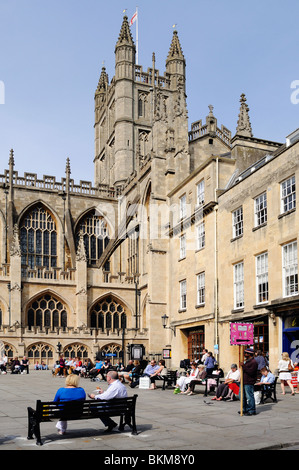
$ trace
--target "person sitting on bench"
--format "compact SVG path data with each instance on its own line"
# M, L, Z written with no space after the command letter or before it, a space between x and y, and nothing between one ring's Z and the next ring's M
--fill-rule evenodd
M99 400L110 400L116 398L127 398L127 390L124 384L119 380L117 371L107 371L107 378L108 388L105 392L100 388L98 394L91 394L87 395L92 399ZM113 421L109 416L104 418L100 418L103 423L107 428L104 432L111 432L117 425L117 423Z

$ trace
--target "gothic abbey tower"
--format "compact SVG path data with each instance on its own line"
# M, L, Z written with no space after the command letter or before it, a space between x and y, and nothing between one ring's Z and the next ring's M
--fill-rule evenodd
M122 188L127 180L138 174L148 159L162 159L157 165L160 171L166 178L167 184L164 188L170 190L176 182L179 172L188 173L190 164L188 153L188 128L186 98L185 60L176 30L173 35L168 56L166 60L166 71L161 77L155 65L155 54L153 53L151 68L144 72L141 66L135 64L135 48L127 18L125 15L115 49L115 74L110 83L105 68L103 67L95 95L95 186L102 184L108 184L114 187ZM157 182L157 189L161 186Z

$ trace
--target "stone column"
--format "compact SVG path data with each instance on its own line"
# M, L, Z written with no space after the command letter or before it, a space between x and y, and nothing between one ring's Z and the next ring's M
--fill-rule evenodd
M83 236L81 232L77 251L76 260L76 301L77 323L76 327L87 326L87 260L84 243Z
M9 309L10 307L9 322L10 326L16 323L21 324L21 252L19 240L18 228L15 224L13 232L13 237L10 249L10 290Z

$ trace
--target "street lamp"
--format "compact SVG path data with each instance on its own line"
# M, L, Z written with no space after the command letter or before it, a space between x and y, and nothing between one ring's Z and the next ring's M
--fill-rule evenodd
M169 326L167 326L168 321L169 317L165 314L161 317L162 321L162 325L164 329L171 329L173 331L174 335L175 337L176 335L176 331L175 327Z

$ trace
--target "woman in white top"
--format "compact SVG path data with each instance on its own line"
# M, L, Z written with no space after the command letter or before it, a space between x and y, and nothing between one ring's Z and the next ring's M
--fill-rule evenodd
M226 398L227 395L229 391L229 384L235 382L239 382L240 380L240 372L236 363L231 365L231 369L226 375L224 383L220 384L217 389L215 396L211 399L213 400L217 400L219 401L225 398Z
M186 387L191 381L192 380L196 378L199 372L199 370L197 367L196 363L192 362L194 363L191 363L191 370L189 374L186 375L188 376L181 376L177 381L176 388L180 388L182 394L184 392Z
M278 364L279 374L279 378L281 382L281 386L282 394L285 395L285 384L286 382L289 386L291 390L292 395L294 395L294 390L293 386L291 382L292 377L291 372L289 369L289 364L293 369L294 365L287 352L283 352L285 353L282 353L282 358L279 362Z

